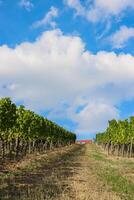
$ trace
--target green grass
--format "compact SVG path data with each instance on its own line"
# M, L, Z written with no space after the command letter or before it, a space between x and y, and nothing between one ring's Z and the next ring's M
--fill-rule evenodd
M6 179L8 179L10 176L10 178L14 177L14 173L10 172L7 173L0 176L0 181Z
M102 171L98 173L100 177L110 185L112 186L112 190L118 193L120 193L121 197L123 197L123 199L132 200L134 199L134 184L130 182L124 177L119 174L118 175L118 170L117 172L111 168L104 168L103 171Z
M106 161L106 158L101 154L97 153L93 153L92 155L95 160L102 161Z
M94 148L90 151L90 155L94 161L94 167L93 169L95 174L106 184L110 186L111 190L117 193L121 198L121 199L128 200L133 200L134 198L134 183L126 178L125 175L122 174L122 169L124 174L129 170L132 171L130 170L134 169L134 162L126 160L118 160L110 159L108 156L101 152L99 148L93 147Z

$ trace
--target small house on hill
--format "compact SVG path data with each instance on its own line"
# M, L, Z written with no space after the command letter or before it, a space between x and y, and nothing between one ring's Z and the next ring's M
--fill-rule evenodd
M77 139L76 144L91 144L92 142L92 140L78 140Z

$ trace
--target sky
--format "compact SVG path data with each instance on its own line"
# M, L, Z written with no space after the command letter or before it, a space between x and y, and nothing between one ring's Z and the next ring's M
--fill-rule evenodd
M96 133L104 131L107 126L109 120L114 118L119 119L124 119L134 114L134 0L53 0L0 0L0 97L11 97L14 102L18 105L23 104L26 108L34 111L55 122L71 131L76 133L78 139L89 139L94 138Z

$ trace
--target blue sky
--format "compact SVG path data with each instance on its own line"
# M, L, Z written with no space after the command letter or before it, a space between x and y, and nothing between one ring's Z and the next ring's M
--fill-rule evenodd
M27 107L41 114L63 126L77 133L78 138L94 138L96 132L103 131L107 125L107 121L113 118L122 119L126 118L134 114L134 17L134 0L112 0L109 2L105 0L15 0L0 0L0 97L9 96L18 104L23 104Z

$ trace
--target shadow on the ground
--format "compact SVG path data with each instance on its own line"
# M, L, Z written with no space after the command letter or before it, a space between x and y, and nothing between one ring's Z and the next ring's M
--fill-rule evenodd
M0 190L0 200L6 200L4 199L15 200L36 200L53 199L57 199L58 196L63 193L64 190L70 190L69 185L68 187L67 180L68 178L73 176L74 170L74 168L77 168L81 166L80 162L77 161L77 157L81 154L83 147L84 146L78 145L74 147L76 148L71 149L56 157L53 160L46 162L46 160L40 160L40 166L36 168L38 169L32 171L32 170L21 171L21 173L16 173L14 177L12 178L8 178L5 180L1 180L0 183L2 186Z

